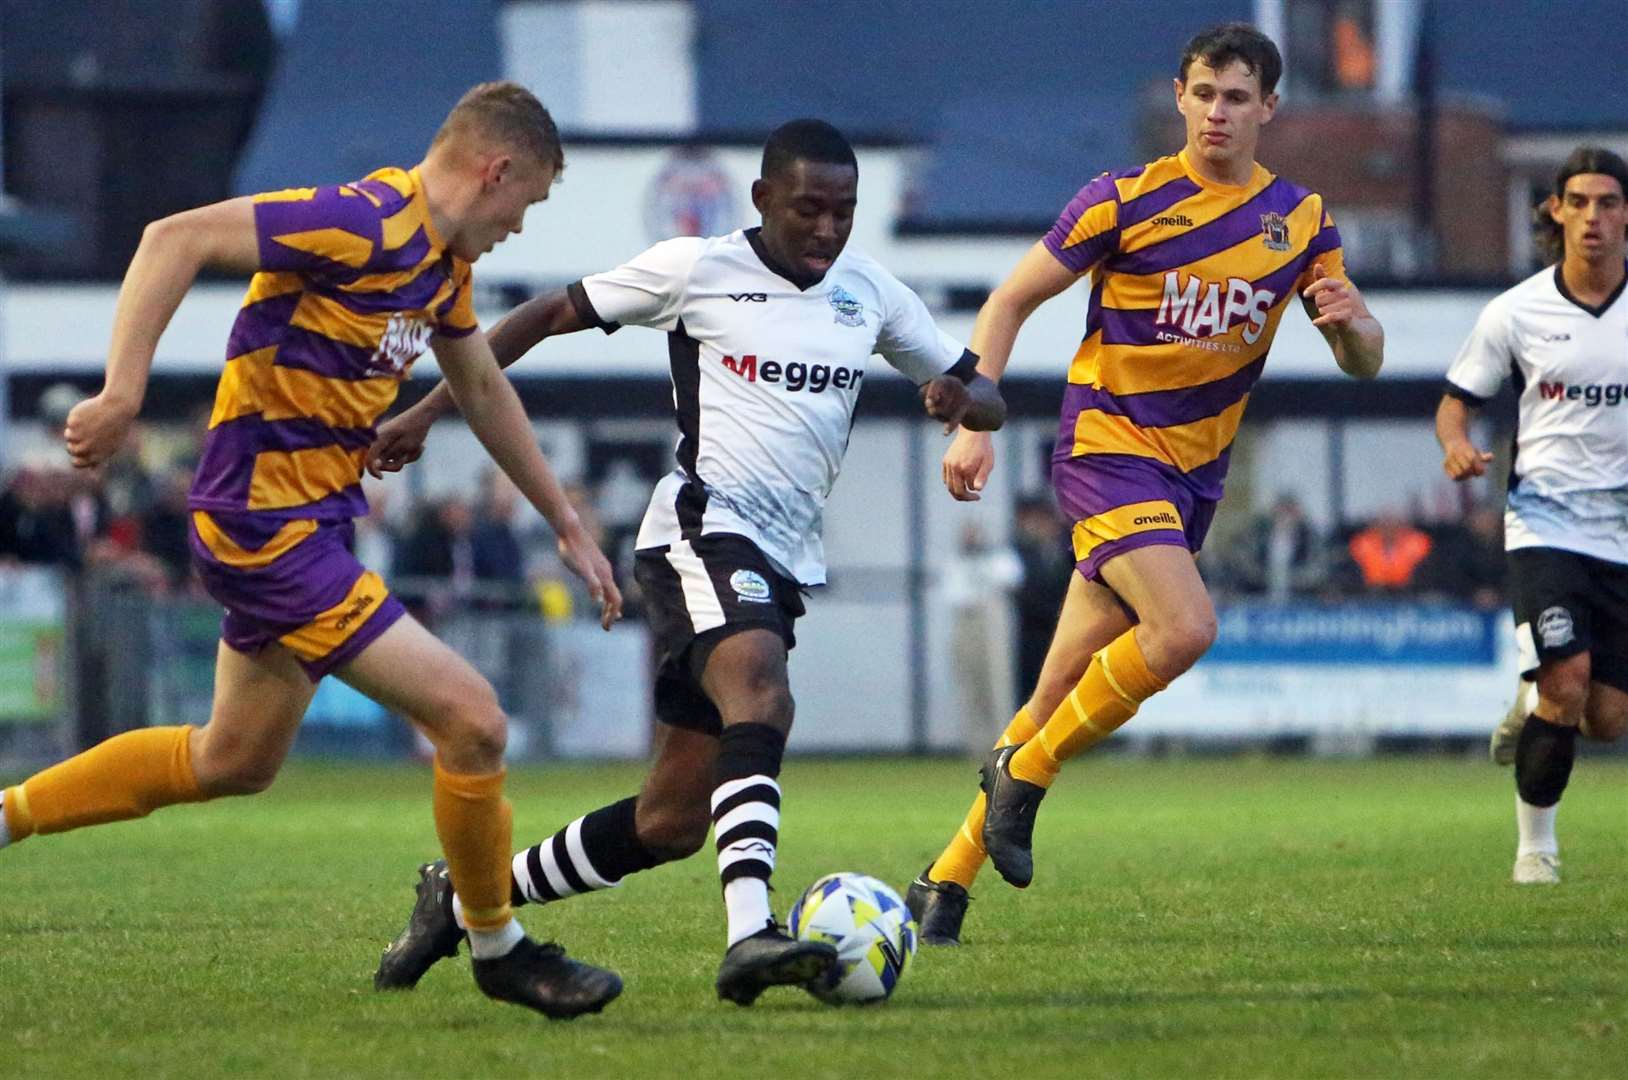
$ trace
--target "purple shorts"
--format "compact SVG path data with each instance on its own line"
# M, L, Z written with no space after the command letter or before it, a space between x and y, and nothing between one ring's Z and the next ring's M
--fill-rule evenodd
M1196 554L1200 549L1215 514L1217 501L1197 496L1159 463L1122 456L1093 455L1053 461L1052 481L1059 508L1072 523L1072 543L1078 571L1088 580L1100 580L1100 568L1109 560L1131 549L1156 545L1181 546Z
M233 649L250 655L274 643L290 649L314 683L355 657L406 612L378 575L366 569L350 550L355 527L349 522L263 520L262 515L193 511L189 524L189 539L193 563L209 595L225 607L221 639Z

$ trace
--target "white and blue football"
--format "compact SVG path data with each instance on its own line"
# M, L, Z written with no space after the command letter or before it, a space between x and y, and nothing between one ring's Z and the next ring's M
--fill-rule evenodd
M822 876L804 891L792 908L786 924L798 939L830 943L838 950L838 962L826 977L806 987L815 997L832 1004L881 1002L892 995L917 947L917 927L902 899L890 886L876 879L859 873L841 872Z

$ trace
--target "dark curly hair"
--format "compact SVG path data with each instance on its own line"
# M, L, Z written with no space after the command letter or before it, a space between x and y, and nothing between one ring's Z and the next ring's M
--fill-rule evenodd
M1556 199L1564 197L1566 185L1575 176L1589 174L1607 175L1616 179L1624 194L1628 196L1628 163L1619 155L1603 147L1583 145L1576 148L1568 157L1556 173L1552 194ZM1545 198L1533 208L1533 226L1536 245L1546 263L1560 262L1564 257L1564 232L1559 223L1554 220L1549 210L1549 199Z
M1190 66L1194 61L1201 61L1215 71L1220 71L1236 61L1242 63L1249 72L1257 76L1263 97L1273 93L1282 73L1283 65L1278 48L1271 39L1255 27L1247 23L1232 22L1203 29L1188 42L1182 54L1179 69L1179 80L1185 84Z

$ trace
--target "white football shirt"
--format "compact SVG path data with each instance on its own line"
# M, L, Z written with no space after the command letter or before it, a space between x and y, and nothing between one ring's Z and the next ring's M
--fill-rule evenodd
M642 549L719 533L739 534L754 542L788 576L806 586L825 582L822 511L841 466L870 355L876 354L921 385L953 369L968 378L977 360L936 326L921 299L876 262L850 244L820 281L803 289L771 268L755 228L717 237L664 240L615 270L587 277L571 291L581 317L610 331L623 324L666 330L679 437L677 470L657 483L635 543Z
M1554 547L1628 564L1628 303L1622 287L1599 308L1587 306L1569 294L1557 265L1539 272L1495 298L1486 306L1448 373L1449 393L1477 406L1495 396L1506 377L1514 379L1519 396L1516 447L1505 520L1506 548Z

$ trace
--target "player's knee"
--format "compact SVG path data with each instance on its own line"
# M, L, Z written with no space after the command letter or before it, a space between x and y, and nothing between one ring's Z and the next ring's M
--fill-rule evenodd
M450 751L458 758L472 767L478 762L488 763L500 760L507 744L507 718L493 688L483 678L452 689L438 698L433 707L438 715L434 726L441 731Z
M1563 722L1574 725L1582 720L1589 701L1590 691L1590 670L1587 653L1545 666L1540 669L1537 680L1540 698L1563 712Z
M751 687L739 697L730 713L742 722L766 724L784 730L790 726L794 712L794 702L788 685L782 681L778 683L766 683Z
M701 850L706 840L710 823L710 817L704 802L693 807L672 803L657 803L648 805L642 799L636 811L635 825L639 840L649 851L666 862L686 858Z
M1582 735L1595 741L1611 742L1621 737L1628 728L1628 706L1604 705L1592 698L1586 709L1580 728Z
M795 709L784 664L763 663L746 670L727 690L718 704L726 724L743 722L768 724L784 730L789 727Z
M208 758L204 763L194 762L194 770L200 792L210 798L259 794L271 787L279 771L280 762L267 762L249 754L239 753Z
M1184 671L1198 661L1214 643L1217 633L1216 617L1212 609L1206 608L1195 611L1187 611L1161 621L1158 625L1147 628L1158 636L1158 649L1168 662Z
M498 705L494 695L488 707L469 708L459 727L459 739L465 751L487 760L500 761L507 747L508 724L506 715Z
M194 780L201 795L210 798L256 794L269 789L279 772L283 754L269 752L249 739L234 734L228 726L216 722L203 729L202 740L194 744L190 762Z

